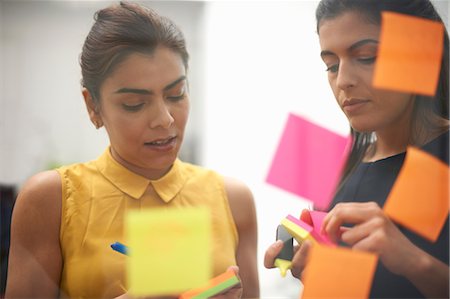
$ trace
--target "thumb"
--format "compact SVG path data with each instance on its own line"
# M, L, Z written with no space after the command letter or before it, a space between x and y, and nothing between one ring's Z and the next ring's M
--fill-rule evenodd
M231 265L233 266L229 266L227 269L227 271L232 271L236 274L234 275L239 275L239 267L235 265Z

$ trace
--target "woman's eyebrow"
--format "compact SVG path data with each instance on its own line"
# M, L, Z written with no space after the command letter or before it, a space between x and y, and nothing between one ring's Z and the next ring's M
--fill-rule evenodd
M349 47L349 50L352 51L359 47L360 47L367 44L379 44L379 41L374 39L364 39L355 43Z
M130 88L121 88L114 92L119 94L126 93L130 93L144 95L149 95L153 93L151 90L142 89Z
M149 95L153 94L153 90L143 89L131 88L123 87L114 92L120 94L126 93L130 93L144 95ZM186 79L186 76L183 75L177 79L166 86L165 86L163 90L166 91L172 88L182 81Z
M182 81L186 79L186 75L185 77L184 75L180 77L171 83L166 86L163 90L166 91L172 88Z
M350 46L348 50L351 52L352 51L364 45L369 44L374 44L378 45L379 43L379 41L374 39L364 39L359 41L358 41ZM336 54L331 51L327 50L323 50L322 52L321 50L320 56L323 58L329 56L336 56Z
M320 55L322 58L322 59L327 56L336 56L336 54L331 51L326 50L322 50L324 51L321 51Z

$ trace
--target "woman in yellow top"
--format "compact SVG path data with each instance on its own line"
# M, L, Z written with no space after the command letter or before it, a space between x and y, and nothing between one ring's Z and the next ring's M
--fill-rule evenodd
M142 6L135 4L120 3L98 11L93 25L85 41L80 60L82 71L82 91L90 118L96 128L105 127L111 143L101 157L94 161L67 166L35 175L25 184L16 201L12 220L10 258L6 292L6 298L55 298L59 297L92 298L128 298L124 276L124 257L111 250L109 244L123 239L123 219L127 210L159 207L207 206L211 212L213 235L213 274L217 275L237 264L243 288L230 290L225 296L254 298L260 296L256 260L256 214L251 192L245 185L206 169L180 161L177 157L182 142L189 111L189 100L187 78L188 56L183 35L173 22Z

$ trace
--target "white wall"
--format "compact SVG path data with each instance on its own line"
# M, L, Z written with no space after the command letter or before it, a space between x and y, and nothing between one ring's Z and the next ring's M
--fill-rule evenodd
M207 45L206 92L205 105L204 164L227 175L239 178L250 186L254 194L259 224L259 251L258 256L262 298L297 298L300 290L300 283L291 277L281 278L277 269L268 270L263 267L264 250L275 240L275 230L281 219L288 214L298 215L308 205L306 201L265 183L265 178L289 112L297 113L340 133L344 134L348 132L346 120L339 111L327 83L325 67L319 56L319 47L315 27L314 11L317 4L315 1L295 2L209 2L206 15Z

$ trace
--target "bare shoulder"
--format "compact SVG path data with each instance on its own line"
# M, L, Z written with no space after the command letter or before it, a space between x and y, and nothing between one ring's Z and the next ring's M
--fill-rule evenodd
M38 191L42 192L43 191L60 191L61 185L61 181L59 173L55 170L51 170L47 171L44 171L36 174L27 180L22 189L22 191Z
M230 207L234 218L238 228L242 225L248 225L247 221L254 222L255 220L255 207L253 195L250 189L246 184L241 181L234 178L228 177L224 177L224 182L225 188L228 198Z
M55 171L45 171L31 177L23 186L17 198L13 211L11 227L10 252L9 257L8 277L6 291L6 297L17 298L57 298L62 266L62 258L59 240L61 217L61 197L62 193L60 175Z
M14 209L15 214L27 213L27 217L41 217L45 214L46 216L52 218L46 220L59 220L60 215L61 203L62 189L60 176L57 171L52 170L50 171L46 171L36 174L26 181L18 195Z
M228 177L224 177L224 183L226 192L231 205L254 205L253 199L253 195L250 189L246 184L239 180L234 178Z

